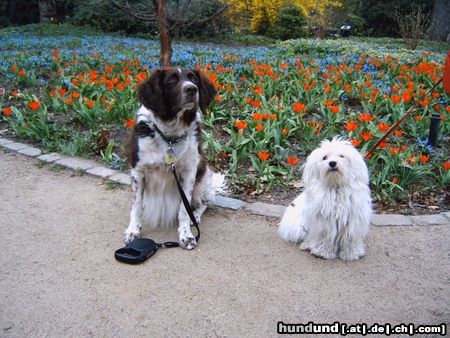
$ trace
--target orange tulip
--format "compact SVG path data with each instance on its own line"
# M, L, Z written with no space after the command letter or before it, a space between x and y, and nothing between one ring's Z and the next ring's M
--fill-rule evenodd
M3 109L3 114L7 116L10 116L12 113L12 109L8 107Z
M297 102L298 103L294 103L293 108L294 112L299 113L300 111L304 111L306 109L306 105L302 104Z
M239 129L243 129L247 127L248 123L243 121L238 120L236 121L235 122L235 126Z
M268 160L269 156L270 156L268 152L259 151L258 153L258 157L262 160L264 160L262 161Z
M134 127L135 123L134 119L127 119L129 120L125 120L124 123L124 124L130 128Z
M298 164L299 160L298 158L292 157L288 157L287 160L288 163L293 166L297 164Z
M357 129L358 125L357 123L353 121L350 121L346 123L345 127L347 130L348 131L352 131L356 129Z
M28 103L28 107L33 110L38 110L41 104L40 101L36 100L38 101L32 101Z

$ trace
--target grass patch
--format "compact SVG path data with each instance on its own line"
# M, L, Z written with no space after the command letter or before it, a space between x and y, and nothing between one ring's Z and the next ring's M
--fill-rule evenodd
M114 190L125 189L125 187L124 185L117 182L105 179L104 181L103 179L103 183L106 190Z
M53 164L49 166L48 170L51 172L59 172L67 169L63 166L58 164Z

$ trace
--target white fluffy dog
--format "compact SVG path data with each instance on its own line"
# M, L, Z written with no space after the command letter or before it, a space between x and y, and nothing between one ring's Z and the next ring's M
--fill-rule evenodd
M368 233L372 211L370 194L368 169L361 154L348 141L335 136L331 141L327 140L321 142L320 148L314 150L308 157L304 168L303 177L304 190L287 208L281 220L278 232L281 238L287 241L296 243L301 242L300 250L309 250L311 254L327 259L332 259L338 256L344 260L357 260L366 254L365 239Z

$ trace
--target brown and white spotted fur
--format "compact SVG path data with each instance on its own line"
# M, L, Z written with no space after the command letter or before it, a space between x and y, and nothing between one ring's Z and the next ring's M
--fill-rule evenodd
M199 108L204 112L215 96L216 90L209 80L197 70L174 68L168 70L156 70L138 90L138 96L142 105L137 112L135 126L128 145L132 182L133 200L130 215L130 223L124 234L124 241L127 243L140 236L142 225L166 227L178 224L179 242L180 246L186 249L193 249L197 244L190 227L191 221L181 200L171 168L165 161L169 145L157 131L156 126L165 137L175 140L181 137L182 139L173 145L176 170L183 189L192 206L195 217L198 223L214 194L212 183L212 173L209 169L202 150L202 141L200 133L201 122Z

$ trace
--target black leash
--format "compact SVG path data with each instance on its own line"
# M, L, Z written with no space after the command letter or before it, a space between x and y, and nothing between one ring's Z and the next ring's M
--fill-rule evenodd
M182 188L177 175L176 173L175 164L171 164L171 169L174 175L179 191L181 197L186 210L193 224L197 230L197 234L195 237L196 241L199 241L200 237L200 231L198 223L193 213L192 207L191 206Z
M180 183L176 172L175 165L173 162L171 165L171 170L174 176L183 204L193 224L197 230L197 234L195 237L196 241L198 242L200 238L200 231L198 223L196 220L195 216L194 216L192 208L184 192ZM168 248L179 247L179 243L177 242L165 242L156 244L160 247Z
M173 174L184 206L193 224L197 230L197 235L195 238L198 243L200 236L200 230L198 224L196 220L191 206L185 194L179 181L175 166L175 153L173 145L177 143L186 137L187 137L187 133L181 136L173 137L166 136L158 127L154 122L153 126L155 130L160 136L168 145L167 154L165 160L166 164L171 165L171 170ZM163 243L157 243L162 247L170 248L175 247L179 247L179 242L165 242Z

